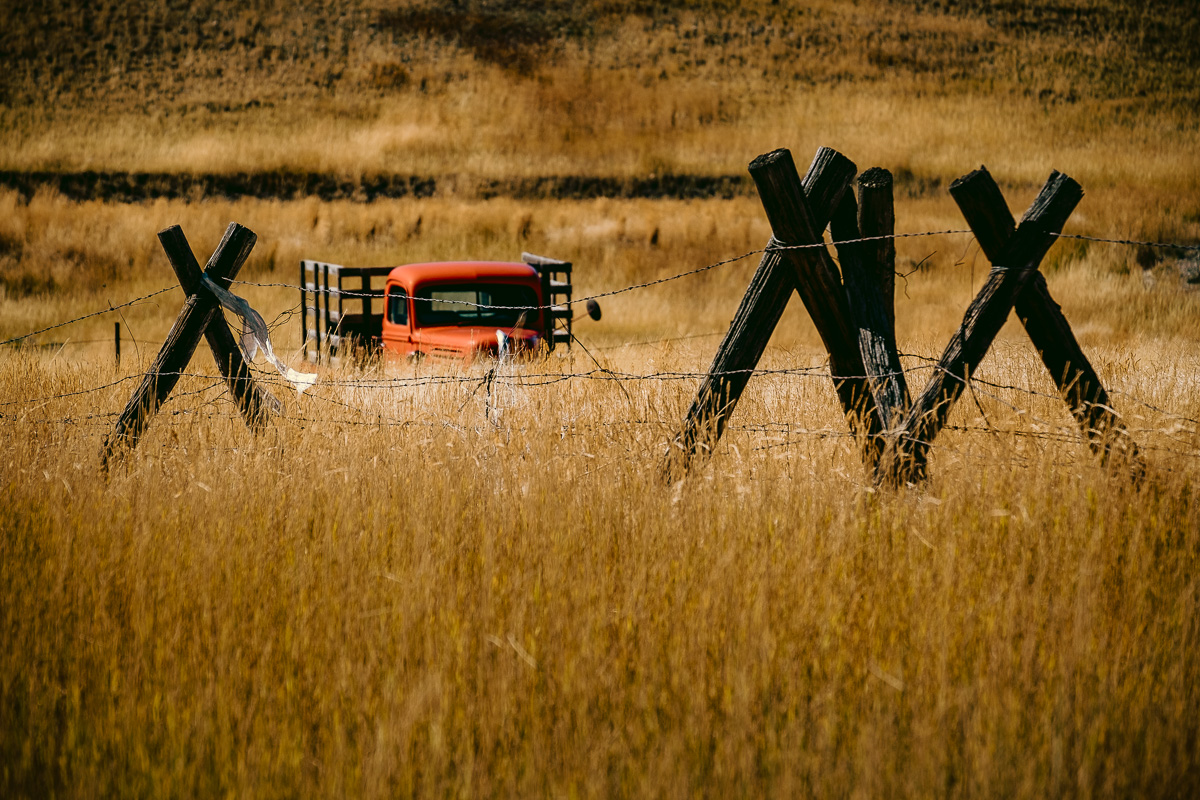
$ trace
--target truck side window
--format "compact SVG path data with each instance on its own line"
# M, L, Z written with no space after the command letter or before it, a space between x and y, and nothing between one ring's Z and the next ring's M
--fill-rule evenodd
M389 322L394 324L407 325L407 296L404 290L399 286L394 285L388 288L387 313Z

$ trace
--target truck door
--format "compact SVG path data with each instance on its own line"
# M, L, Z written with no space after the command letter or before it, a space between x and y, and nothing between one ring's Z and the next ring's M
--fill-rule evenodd
M383 325L383 345L385 349L402 355L411 355L414 351L411 322L412 320L408 295L403 286L396 284L388 284L386 294L386 312Z

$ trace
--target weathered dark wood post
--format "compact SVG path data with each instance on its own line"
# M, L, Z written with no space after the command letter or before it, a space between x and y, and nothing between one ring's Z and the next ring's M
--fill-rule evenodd
M120 330L120 322L116 321L114 324L114 343L115 365L119 370L121 357L120 348L121 337Z
M893 302L894 280L894 247L879 247L880 244L891 244L891 238L868 242L856 242L860 237L893 235L894 227L890 173L876 168L868 172L870 183L859 182L863 194L861 207L856 204L853 194L847 191L832 219L831 233L839 255L848 305L857 329L857 343L884 431L892 429L910 402L908 390L896 345ZM872 455L875 464L883 450L883 438L876 437ZM869 227L860 231L860 220Z
M797 290L829 354L831 375L844 412L855 435L876 437L882 430L859 347L857 332L838 271L822 239L826 216L832 217L836 215L826 210L818 220L806 199L790 153L786 150L778 150L756 158L750 165L749 170L758 188L761 200L774 234L774 246L779 248L795 273ZM844 193L838 202L843 202L850 193Z
M1106 465L1115 448L1135 475L1143 474L1145 469L1135 442L1129 437L1127 428L1112 410L1108 393L1080 346L1058 303L1050 295L1044 276L1039 271L1031 276L1017 297L1015 310L1073 416L1088 439L1089 445ZM986 170L980 170L976 177L976 191L960 208L985 255L995 263L999 258L1017 228L1000 189Z
M228 384L237 406L252 429L258 429L265 425L271 413L282 412L282 402L254 382L237 340L219 309L205 328L204 334L215 362ZM188 296L207 294L201 290L201 270L181 228L176 225L161 231L158 236L181 285ZM228 279L220 282L227 289L234 275L230 275ZM237 227L254 237L246 228ZM226 235L234 229L232 224ZM250 248L255 240L251 239Z
M178 274L187 298L158 355L119 417L114 431L106 440L102 454L102 468L106 470L118 446L135 447L152 417L169 395L192 357L201 337L205 335L214 316L219 316L219 305L208 292L196 292L198 264L193 272L187 263L175 264L180 255L177 245L187 245L178 229L166 229L160 236ZM277 408L278 400L259 397L243 359L240 372L231 354L239 351L228 326L224 325L227 340L218 332L210 340L216 360L227 369L226 377L239 400L239 406L252 422L257 420L264 405ZM228 287L248 256L256 240L254 232L232 222L204 270L208 276L224 288Z
M879 237L874 241L863 242L863 261L869 273L874 275L883 298L883 305L893 340L895 328L895 307L894 303L896 250L894 237L895 223L893 177L888 170L874 166L862 173L857 180L859 193L858 226L861 237Z
M307 321L309 284L308 283L308 269L303 258L300 262L300 277L299 284L301 291L300 318L301 346L301 354L306 362L308 359L308 334ZM314 266L313 273L314 290L315 291L316 269ZM314 292L314 301L319 305L318 295ZM318 342L318 359L319 357L319 340Z
M332 297L329 280L329 264L322 264L324 305L324 337L318 336L317 346L319 351L323 341L326 347L325 358L331 360L333 353L331 341L333 329L331 320L332 314L331 301ZM320 355L318 355L318 363L320 360ZM319 330L321 326L317 325Z
M994 266L985 283L969 307L959 329L950 341L924 390L905 415L884 468L896 481L903 482L924 477L928 449L942 427L971 374L976 370L1014 306L1017 297L1033 274L1083 195L1082 189L1074 180L1056 171L1050 177L1015 231L993 261ZM988 226L1000 225L1007 210L1002 201L997 209L993 182L983 169L960 178L951 185L950 192L961 208L973 207L967 218L983 219Z
M767 247L705 377L665 460L662 474L668 481L680 478L687 472L698 450L709 450L719 439L797 284L796 273L782 251ZM837 202L846 190L856 171L854 163L832 149L820 148L800 186L810 205L818 215L819 230L823 228Z

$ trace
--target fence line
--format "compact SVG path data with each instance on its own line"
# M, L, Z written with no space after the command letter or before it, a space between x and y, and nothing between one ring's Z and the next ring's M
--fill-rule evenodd
M562 302L555 305L574 305L617 295L673 281L741 261L753 256L773 252L822 248L832 245L844 245L911 238L951 235L965 235L974 233L969 229L948 229L946 230L900 233L844 239L835 239L808 244L786 244L773 241L766 247L671 276ZM1200 245L1187 245L1119 239L1110 239L1070 234L1051 234L1056 237L1117 244L1193 250L1200 250ZM438 298L437 303L461 305L483 309L514 310L541 310L552 308L551 304L537 305L496 305ZM299 291L302 287L297 284L278 282L266 283L234 280L234 284L265 288L286 288ZM329 294L350 298L359 297L378 297L373 293L351 290L329 288ZM415 302L433 302L432 298L412 297ZM897 276L905 276L897 271Z
M685 381L702 379L710 373L699 371L662 371L640 374L600 368L576 372L544 372L485 375L433 375L375 379L323 379L320 385L324 387L350 389L405 389L432 386L459 385L477 385L488 380L502 385L524 388L538 388L574 380L606 381L623 383ZM0 402L0 407L31 406L98 392L144 378L135 373L98 386L40 397ZM818 367L762 368L731 370L716 373L722 375L741 374L758 377L772 377L827 378L827 366ZM1061 399L1058 395L1014 385L998 383L972 374L968 382L993 389L1014 392L1031 397L1056 401ZM1175 420L1200 426L1200 420L1146 402L1122 390L1113 390L1132 403ZM184 378L193 378L209 382L203 388L176 395L180 397L209 391L222 385L220 378L211 374L181 371L163 374ZM256 378L275 388L288 389L292 388L272 373L256 370ZM359 411L355 407L309 390L308 396ZM911 368L909 372L938 370L936 362ZM1020 410L993 392L984 392L987 396L1015 410ZM904 357L933 362L937 359L910 353L902 353ZM865 378L869 376L842 376L846 379Z
M570 373L523 373L479 375L437 375L378 380L328 380L322 384L336 388L397 389L433 385L480 385L489 380L524 388L534 388L577 379L626 382L700 379L708 373L673 371L638 374L599 369ZM350 425L362 427L435 427L463 432L468 429L447 420L441 422L393 418L381 413L367 411L340 400L310 391L312 399L345 409L364 418L285 416L282 420L303 430L308 425ZM947 426L953 430L1071 444L1087 444L1088 437L1070 427L1031 416L1026 418L1047 430L1035 431L994 427L980 407L986 426ZM770 422L745 425L729 424L728 430L785 435L785 440L751 447L755 451L782 449L811 439L854 438L853 432L799 427L793 422ZM0 424L75 425L85 427L107 427L117 412L53 419L0 413ZM1130 429L1131 433L1152 434L1187 449L1151 444L1145 449L1200 460L1200 451L1193 448L1192 443L1177 436L1178 430L1145 427ZM628 419L605 421L562 423L561 435L582 436L580 429L641 425L670 429L669 420ZM0 403L0 407L40 404L96 392L139 378L135 374L100 386L38 398ZM825 377L826 367L797 368L733 370L729 373L787 377ZM1054 395L1022 387L997 383L971 375L968 383L987 387L1050 400L1061 399ZM202 395L220 387L223 380L211 374L182 372L173 375L203 380L207 384L176 396L182 397ZM167 417L233 420L238 415L193 409L166 410ZM1120 392L1132 402L1167 418L1200 426L1199 420L1149 404L1126 392ZM1029 412L984 389L981 394L1021 415ZM233 404L226 396L209 398L203 405ZM283 389L286 385L269 372L263 380ZM941 445L935 448L969 456L960 449ZM902 355L931 363L931 358L906 352ZM940 368L934 363L914 369L931 370Z
M671 371L637 374L597 368L582 372L555 373L549 372L492 375L491 380L504 385L533 389L572 380L599 380L633 383L644 381L698 380L708 373ZM367 379L325 380L322 385L342 389L401 390L424 386L483 385L487 375L425 375L421 377L375 380ZM283 416L288 422L328 423L365 426L419 426L417 421L395 419L310 390L307 395L320 402L349 410L371 419L360 420ZM1072 444L1087 438L1070 427L1029 415L1028 420L1049 429L1060 429L1061 433L1032 432L990 427L950 426L951 429L1057 440ZM43 404L105 390L138 379L141 375L127 375L110 383L55 395L0 403L0 408ZM773 368L740 369L731 373L753 374L759 377L824 378L828 374L827 367ZM794 431L792 422L767 422L752 426L730 425L731 431L781 432L830 438L830 431ZM971 375L970 383L999 391L1015 392L1028 397L1058 401L1058 396L1024 387L998 383ZM40 419L31 420L21 414L0 414L1 423L76 423L80 420L110 420L116 413L98 413L58 420ZM1159 407L1121 390L1129 402L1178 422L1200 427L1200 420ZM222 386L222 380L209 373L180 372L177 377L203 380L206 384L175 397L198 396ZM979 389L982 395L1020 414L1028 414L1028 410L1009 402L994 391ZM1162 428L1133 428L1132 432L1153 433L1183 446L1190 444ZM624 420L617 422L603 422L599 425L671 425L661 420ZM1200 453L1155 446L1151 449L1199 458ZM279 389L287 389L287 385L269 373L264 373L263 380ZM172 415L194 415L194 409L173 409ZM905 353L906 357L928 361L930 357ZM913 369L938 369L935 363ZM209 403L228 401L223 397L215 397ZM853 437L851 432L840 432L847 437ZM785 443L773 443L768 449Z
M510 387L539 388L576 380L612 381L618 383L653 381L687 381L729 376L828 377L829 366L773 369L749 368L710 372L664 371L642 374L609 369L598 365L596 369L576 372L499 372L493 369L485 375L431 375L396 378L326 379L321 386L348 389L401 389L431 386L501 384ZM804 250L840 245L909 238L972 234L968 229L898 233L842 239L800 244L786 244L773 239L766 247L673 275L567 301L570 306L664 284L775 251ZM994 382L969 374L966 380L938 365L937 359L903 352L900 356L927 362L908 371L935 370L1021 415L1029 412L1000 397L998 391L1009 391L1033 398L1061 400L1059 395ZM994 428L979 406L987 426L947 426L951 429L1068 443L1088 443L1088 435L1032 416L1026 418L1047 431L1027 431ZM363 410L319 392L308 392L314 399L373 419L362 420L283 417L289 424L350 424L368 426L405 426L440 423L397 419ZM770 450L813 438L855 438L855 432L800 428L788 423L767 423L751 426L726 426L730 429L805 437L764 444L753 450ZM176 288L171 286L0 342L0 346L14 344L55 329L145 302ZM142 379L141 375L127 375L104 385L37 398L0 402L0 408L27 407L90 394ZM107 426L115 412L57 419L27 419L24 414L0 413L0 424L62 424ZM1053 237L1129 246L1200 251L1200 246L1054 233ZM202 395L220 387L223 380L208 373L162 372L163 376L196 378L208 382L202 387L175 396L182 397ZM1176 421L1200 427L1200 420L1160 408L1124 392L1117 391L1130 402ZM619 344L597 349L608 350L723 335L715 332ZM550 305L520 306L493 305L455 300L438 300L482 309L540 310ZM1188 448L1193 445L1165 429L1141 428L1131 432L1151 433ZM1200 451L1149 445L1147 449L1200 459ZM650 420L621 420L600 425L657 425L670 429L672 422ZM274 330L299 311L301 303L281 311L268 327ZM267 384L290 389L274 375L254 369L255 377ZM232 281L245 286L301 289L295 284ZM839 375L839 380L877 379L904 373L878 375ZM171 416L199 416L197 409L176 409L165 413ZM369 293L333 289L344 297L363 297ZM225 396L208 399L205 406L229 401ZM58 345L94 343L107 339L54 343ZM235 414L213 414L206 418L235 418ZM582 435L570 428L564 424L564 435ZM463 429L448 421L441 422L443 428Z
M431 427L463 431L465 427L446 420L436 421L403 419L361 409L343 401L313 393L313 399L351 411L364 418L333 417L283 416L282 421L302 429L307 425L354 426L368 428L399 427ZM1040 431L997 427L988 422L986 426L972 425L946 426L948 430L990 434L996 436L1026 438L1072 444L1087 444L1087 437L1070 426L1030 416L1029 420L1045 428ZM760 445L751 449L758 451L790 446L809 439L856 438L852 432L829 429L809 429L792 422L769 422L753 424L731 424L726 429L733 431L805 437ZM51 424L107 427L117 412L89 414L81 417L29 419L16 414L0 414L0 424ZM669 430L672 421L657 419L622 419L561 423L560 434L572 436L583 435L578 429L647 425ZM1153 434L1190 450L1150 444L1149 450L1200 459L1200 451L1192 447L1192 443L1173 435L1176 431L1163 428L1140 427L1130 429L1130 433ZM174 409L163 412L166 416L232 420L240 418L234 413L210 413L201 415L198 409ZM219 387L222 381L213 378L207 386L177 396L199 395ZM982 392L988 397L1020 414L1028 412L990 392ZM222 396L208 400L205 404L230 403L229 399ZM1200 423L1183 416L1160 410L1167 417ZM1011 386L1020 393L1041 397L1050 396ZM1156 408L1133 398L1134 402L1151 409ZM529 428L515 428L519 431L528 432ZM949 449L938 445L936 449Z
M339 426L369 428L399 428L422 427L463 432L492 430L491 426L463 426L445 421L399 419L366 412L358 412L375 419L363 419L295 416L281 417L281 421L303 430L309 425ZM807 428L796 423L775 422L750 425L729 425L726 430L750 433L772 433L792 438L750 447L751 452L771 451L794 446L813 440L856 438L854 433L830 428ZM945 426L944 430L1087 446L1088 438L1067 425L1055 425L1052 431L1035 431L974 425ZM25 419L0 413L0 424L57 425L103 429L89 435L100 437L111 425L111 420L117 412L76 417ZM625 419L585 423L563 423L560 435L573 437L587 434L577 428L611 428L650 425L669 431L674 421ZM202 412L199 408L163 410L161 416L204 420L241 421L237 413ZM1192 459L1200 460L1200 450L1175 448L1145 443L1144 450ZM1163 428L1131 428L1130 433L1162 436L1185 447L1190 445L1168 435ZM931 449L969 457L973 455L960 448L940 443L926 442ZM1054 461L1060 465L1078 466L1091 462L1084 460ZM1030 462L1030 457L1013 455L1013 462ZM521 427L508 429L514 432L528 433L535 429ZM239 448L212 448L216 450L234 451ZM180 424L164 420L160 424ZM1163 471L1172 471L1168 465Z
M621 294L670 282L732 264L769 251L797 250L884 240L938 236L971 234L970 229L947 229L949 230L901 233L798 245L773 243L767 247L666 277L613 290L570 300L571 305ZM45 332L138 304L177 288L169 286L131 300L67 320L0 342L0 346L13 344ZM1072 234L1056 233L1055 237L1133 246L1145 246L1172 249L1200 251L1200 246L1126 239L1112 239ZM453 303L487 309L516 310L540 310L550 306L508 306L481 304L454 300L438 300L442 303ZM233 280L233 284L264 288L285 288L299 290L300 285L280 282L267 283ZM279 314L269 327L273 329L280 324L279 319L297 313L300 304ZM330 290L345 297L363 297L366 293L347 290Z

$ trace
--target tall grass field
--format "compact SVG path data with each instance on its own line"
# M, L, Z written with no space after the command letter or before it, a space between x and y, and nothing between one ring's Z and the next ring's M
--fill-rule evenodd
M1193 797L1200 793L1200 155L1195 8L1181 0L1007 3L598 0L571 2L336 0L316 9L271 2L7 2L0 9L0 724L0 797ZM1147 464L1141 481L1093 455L1018 321L1010 318L931 447L928 480L896 489L876 483L838 405L824 347L800 300L792 299L721 441L682 481L664 481L663 462L772 233L744 168L757 154L788 146L802 168L822 144L894 174L898 233L895 295L897 338L909 385L918 393L991 268L947 192L950 182L985 163L1018 218L1054 168L1074 177L1085 197L1040 268ZM517 260L524 250L573 262L576 298L602 294L599 322L577 312L575 345L532 360L439 365L374 359L304 362L297 282L302 257L361 267L456 259ZM202 264L232 219L259 236L233 290L266 317L277 355L318 382L300 395L259 358L254 375L284 406L260 432L246 427L204 343L138 444L101 469L103 446L185 301L155 234L178 223ZM297 175L350 188L336 197L255 191ZM646 186L642 179L731 191L529 191L528 186ZM364 196L359 188L383 179L427 181L430 191ZM106 193L109 179L156 187L141 199Z

